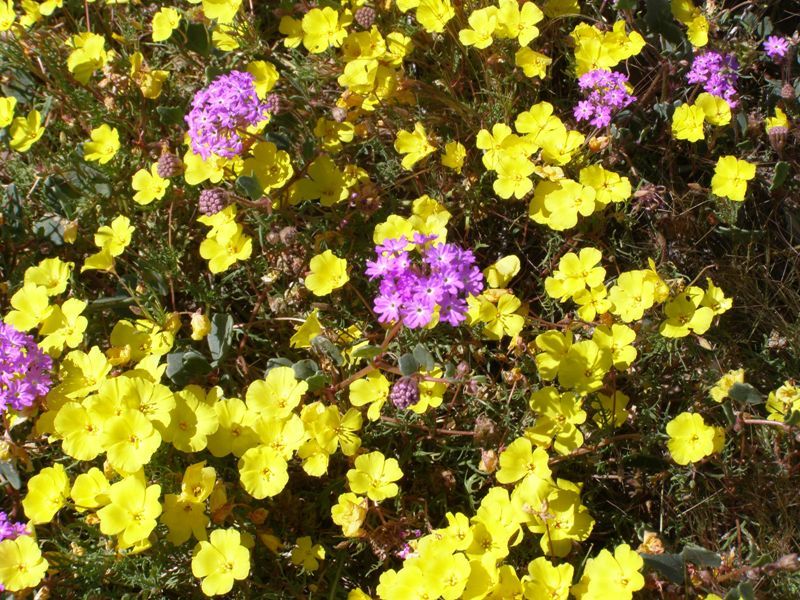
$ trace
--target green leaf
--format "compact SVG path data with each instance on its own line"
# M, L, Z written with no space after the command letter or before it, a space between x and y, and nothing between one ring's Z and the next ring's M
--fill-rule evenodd
M790 164L784 161L779 161L775 166L772 182L769 189L772 192L781 187L788 177L790 173Z
M294 363L292 366L293 371L296 378L302 380L307 380L319 373L319 367L317 363L310 359L305 359Z
M344 363L344 359L340 351L327 337L318 334L311 342L313 348L331 358L337 366L342 366Z
M367 345L358 348L351 352L351 358L356 359L365 359L370 360L374 358L380 354L382 350L380 346L372 345Z
M212 368L206 357L194 349L183 352L171 353L167 355L167 364L166 375L177 385L183 387L192 381L208 374Z
M21 489L21 478L14 464L7 461L0 461L0 475L16 490Z
M676 25L672 16L669 0L646 0L646 9L645 20L650 30L661 35L667 40L675 44L681 43L683 39L683 34L680 28Z
M236 180L236 187L241 190L243 194L247 196L250 200L255 201L261 198L263 191L261 186L255 177L247 176L238 176Z
M403 376L409 376L415 373L419 370L419 365L417 360L412 353L406 353L400 357L398 362L399 368Z
M277 367L293 367L293 362L287 358L279 357L268 359L267 364L265 371L265 376L271 370Z
M0 207L4 220L4 225L0 230L4 230L7 228L20 232L23 225L23 217L22 200L16 185L12 183L5 187L5 194L0 199Z
M160 118L161 123L168 126L173 125L178 125L184 123L184 116L186 111L180 107L157 106L156 110Z
M187 34L187 48L204 56L206 56L210 53L211 45L209 35L205 26L200 23L190 23L187 27L186 36Z
M756 598L753 586L750 582L742 582L725 596L725 600L756 600Z
M213 315L211 319L211 328L207 340L213 362L220 362L225 356L230 348L232 342L233 326L234 321L231 315L218 313Z
M789 425L795 426L800 424L800 410L792 410L785 419L784 422Z
M729 397L736 401L754 405L763 403L763 397L759 391L750 384L736 382L731 388L728 393Z
M310 377L305 380L308 386L308 391L311 392L317 391L325 386L330 382L326 374L320 372Z
M413 351L413 356L423 371L431 371L435 366L435 360L433 356L424 345L419 342Z
M648 554L641 554L643 560L646 566L657 571L675 584L683 584L685 577L683 558L677 554L662 554L658 555Z
M711 567L715 568L721 565L721 557L716 553L699 546L691 544L685 545L680 554L684 561L688 562L700 567Z

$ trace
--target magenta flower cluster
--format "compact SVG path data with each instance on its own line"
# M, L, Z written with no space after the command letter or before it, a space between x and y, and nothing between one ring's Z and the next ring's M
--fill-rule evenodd
M456 326L465 320L468 308L466 298L480 293L484 286L482 272L477 268L474 253L451 243L434 243L438 236L416 234L411 242L405 236L395 239L389 239L376 246L376 260L367 262L366 274L373 280L380 279L380 291L374 302L374 309L382 323L399 322L410 328L420 328L430 323L438 306L440 320Z
M735 96L737 92L735 87L738 80L738 71L739 65L737 59L731 54L723 54L713 51L708 51L695 57L686 80L691 84L701 84L706 92L715 96L723 98L732 108L736 106Z
M255 78L250 72L232 71L230 73L217 77L209 86L197 92L192 101L192 108L185 120L189 128L192 150L206 160L213 154L227 158L232 158L241 154L244 149L244 140L242 135L248 127L256 125L270 116L278 108L274 96L263 101L259 99L255 86Z
M0 323L0 416L9 408L16 410L22 410L32 405L40 397L46 394L51 386L50 371L52 367L52 359L42 352L32 336L28 335L5 323Z
M769 36L764 43L763 47L766 55L773 60L778 61L782 60L788 53L790 46L789 40L787 38L779 36Z
M579 87L587 97L578 103L573 110L573 114L578 121L590 121L591 125L598 128L607 127L610 123L614 113L632 104L637 99L628 92L626 86L628 79L624 74L610 71L605 69L596 69L583 74L579 79Z
M26 525L22 523L14 522L10 521L8 515L4 512L0 511L0 541L7 539L15 539L18 537L29 534Z

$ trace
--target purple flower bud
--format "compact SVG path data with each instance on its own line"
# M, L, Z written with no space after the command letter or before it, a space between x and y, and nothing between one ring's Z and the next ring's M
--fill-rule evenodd
M418 382L412 377L402 377L394 383L390 392L390 399L395 406L400 409L407 409L419 401L420 395Z

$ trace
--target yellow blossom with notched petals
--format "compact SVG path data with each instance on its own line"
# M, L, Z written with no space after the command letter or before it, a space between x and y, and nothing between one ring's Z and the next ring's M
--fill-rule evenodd
M47 560L43 558L35 539L27 535L23 535L13 539L5 539L0 542L0 581L8 592L19 592L37 586L43 579L47 571L49 564Z
M170 181L161 177L158 173L158 165L154 163L149 170L141 169L134 174L132 178L132 188L137 192L133 197L134 201L141 205L145 205L149 204L155 200L163 198L170 183Z
M204 594L208 596L227 594L232 588L235 581L246 579L250 572L251 561L250 552L242 543L241 533L235 529L211 531L208 541L200 541L196 547L192 561L192 572L195 577L203 579L201 586Z
M315 296L325 296L329 294L334 290L340 288L350 280L347 274L347 260L336 257L330 249L326 251L313 257L309 264L310 273L305 277L305 285Z
M733 201L743 201L746 194L748 181L754 179L756 172L756 165L728 154L719 158L711 182L712 191L715 195L727 198Z
M420 122L416 122L413 132L402 130L398 131L394 146L395 150L400 154L404 155L401 163L404 169L409 170L420 160L434 152L435 148L428 140L424 126Z

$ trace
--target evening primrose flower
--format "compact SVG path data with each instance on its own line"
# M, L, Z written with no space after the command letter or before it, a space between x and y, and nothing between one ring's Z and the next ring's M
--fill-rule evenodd
M178 26L180 22L180 15L176 9L171 7L163 7L153 16L152 23L152 38L154 42L159 42L167 40Z
M695 105L683 104L676 108L672 118L672 133L675 138L695 142L704 138L703 124L705 119L705 113L703 107Z
M441 160L442 165L451 169L460 175L466 156L466 151L464 146L458 142L451 142L445 145L445 153L442 155Z
M325 296L329 294L334 290L340 288L349 281L349 277L346 271L347 267L347 260L336 257L331 250L327 250L321 254L312 257L309 264L310 272L305 279L305 285L315 296Z
M89 161L96 161L102 164L108 163L116 154L120 148L119 131L115 128L113 128L106 124L93 129L90 134L91 140L83 143L84 158Z
M16 592L37 586L43 578L49 566L48 561L42 557L41 552L36 542L32 537L26 535L11 539L6 539L0 542L0 581L7 591Z
M666 431L670 438L668 442L668 449L673 459L678 465L685 465L696 462L713 453L714 449L715 428L706 424L701 415L694 413L683 412L673 419L667 424Z
M57 463L53 466L44 468L36 475L31 478L28 483L28 492L22 502L25 514L33 524L40 524L49 523L55 515L65 504L69 497L70 489L69 479L62 464Z
M403 476L397 460L393 458L386 458L379 450L358 456L355 460L355 468L348 471L347 476L351 491L356 494L364 494L372 500L378 502L396 496L400 490L395 482Z
M744 383L744 369L741 368L736 370L730 370L721 377L710 390L710 397L716 402L720 403L728 396L732 387L738 383Z
M6 127L12 123L15 108L18 100L12 96L9 97L0 97L0 128ZM2 3L0 0L0 7L2 7Z
M424 126L418 121L414 127L414 131L399 130L394 145L395 150L404 156L401 162L403 169L410 170L420 160L434 152L435 148L428 140Z
M133 200L140 205L145 205L149 204L155 200L163 198L170 183L169 179L162 178L158 173L158 166L155 162L151 166L149 171L145 169L141 169L133 175L131 184L136 193L133 197Z
M157 524L156 520L163 510L159 500L161 489L160 485L151 485L147 487L142 475L131 475L112 485L108 491L108 495L110 502L97 512L100 522L100 530L104 535L118 535L118 547L122 549L129 548L145 541Z
M733 201L743 201L747 191L747 182L755 177L756 171L756 165L729 155L719 157L711 183L712 191L715 195L728 198Z
M45 130L41 123L41 116L40 112L36 110L31 110L26 117L15 117L11 123L9 134L11 138L9 144L12 149L22 153L27 152L32 146L36 142L41 138Z
M309 536L304 536L297 539L296 546L292 549L290 559L293 564L300 566L307 571L313 572L319 568L319 561L325 559L325 549L319 544L314 544Z
M527 47L523 47L515 53L515 65L521 68L526 77L544 79L546 76L547 67L552 63L552 59L544 54L534 51Z
M240 532L235 529L218 530L211 532L208 541L200 541L195 548L192 563L192 572L195 577L202 579L202 590L208 596L226 594L232 589L234 581L246 579L250 572L250 552L242 543Z

